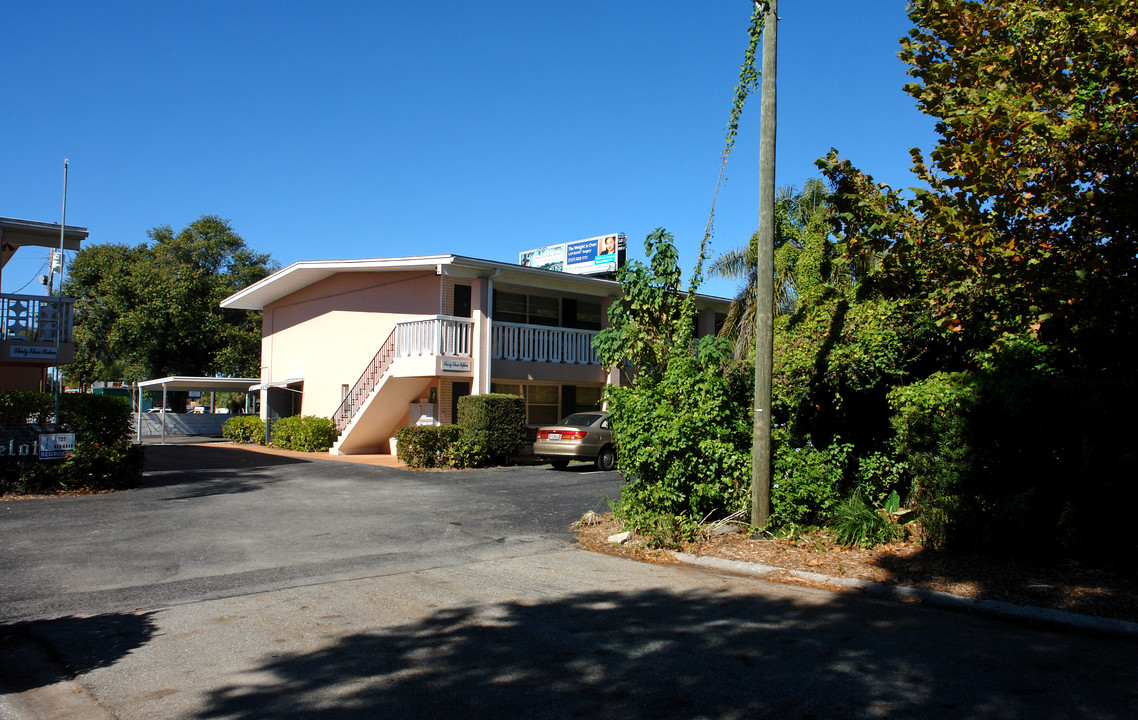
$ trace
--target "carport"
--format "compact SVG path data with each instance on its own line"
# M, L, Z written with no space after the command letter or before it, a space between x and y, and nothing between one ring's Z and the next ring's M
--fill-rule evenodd
M142 403L144 391L162 388L161 423L161 436L164 443L167 432L166 408L167 404L167 392L172 391L209 391L211 395L210 409L212 415L214 410L214 393L219 391L248 393L251 385L260 384L260 378L232 378L171 376L163 378L144 381L137 383L137 406L136 427L137 441L141 443L142 433Z

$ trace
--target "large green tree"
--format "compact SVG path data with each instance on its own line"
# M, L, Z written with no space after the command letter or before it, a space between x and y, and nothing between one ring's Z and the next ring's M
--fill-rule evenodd
M1138 135L1138 6L1119 0L913 0L908 8L915 27L902 42L902 57L915 81L905 88L935 121L940 140L929 152L911 151L920 186L907 195L880 184L833 153L821 163L832 189L838 242L852 259L875 256L881 265L861 283L856 296L926 308L942 331L915 345L927 351L904 375L886 378L900 456L913 472L914 489L934 544L1008 548L1016 544L1081 553L1093 546L1129 546L1116 532L1108 542L1095 542L1121 526L1134 501L1133 476L1133 357L1138 348Z
M149 243L132 246L117 244L95 245L79 251L71 265L64 293L77 299L75 333L76 359L65 371L69 383L84 384L97 380L136 380L173 375L238 376L256 377L259 373L261 318L256 312L222 309L218 304L225 297L273 272L277 266L268 254L255 253L233 229L229 221L215 216L203 216L176 233L168 225L148 230Z
M845 203L842 209L845 235L853 245L891 253L887 272L879 280L883 286L924 294L947 329L961 334L970 348L985 349L1014 337L1034 339L1071 363L1092 370L1132 363L1138 303L1138 133L1138 6L1128 0L916 0L909 5L915 27L903 41L901 55L916 81L906 87L922 111L935 118L940 141L927 155L913 149L914 170L923 185L911 199L879 186L832 155L826 171Z

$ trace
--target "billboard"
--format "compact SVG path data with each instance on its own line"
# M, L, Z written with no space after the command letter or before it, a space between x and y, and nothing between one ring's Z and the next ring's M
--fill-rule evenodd
M519 265L583 275L614 273L618 269L625 254L626 236L617 232L571 242L548 246L519 253Z

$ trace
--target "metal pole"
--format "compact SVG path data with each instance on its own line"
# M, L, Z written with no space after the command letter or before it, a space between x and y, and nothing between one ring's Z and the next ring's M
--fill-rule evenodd
M62 211L60 241L60 267L59 290L57 298L57 312L55 332L55 341L56 359L55 372L54 414L53 421L58 432L59 405L61 388L60 357L60 338L63 330L62 303L63 258L66 220L67 188L69 159L65 158L64 162ZM54 270L54 261L51 266Z
M762 96L761 107L759 229L756 289L755 334L755 372L752 465L751 524L760 528L765 526L770 516L771 456L771 406L773 363L774 204L775 186L777 20L777 0L770 0L766 5L762 39Z

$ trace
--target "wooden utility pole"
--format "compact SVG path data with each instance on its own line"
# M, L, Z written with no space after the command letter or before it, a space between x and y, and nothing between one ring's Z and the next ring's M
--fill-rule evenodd
M765 5L765 16L762 34L760 168L759 189L759 218L755 312L755 370L752 469L751 525L761 528L766 525L770 516L771 462L771 411L773 359L774 277L774 232L777 32L777 0L769 0Z

